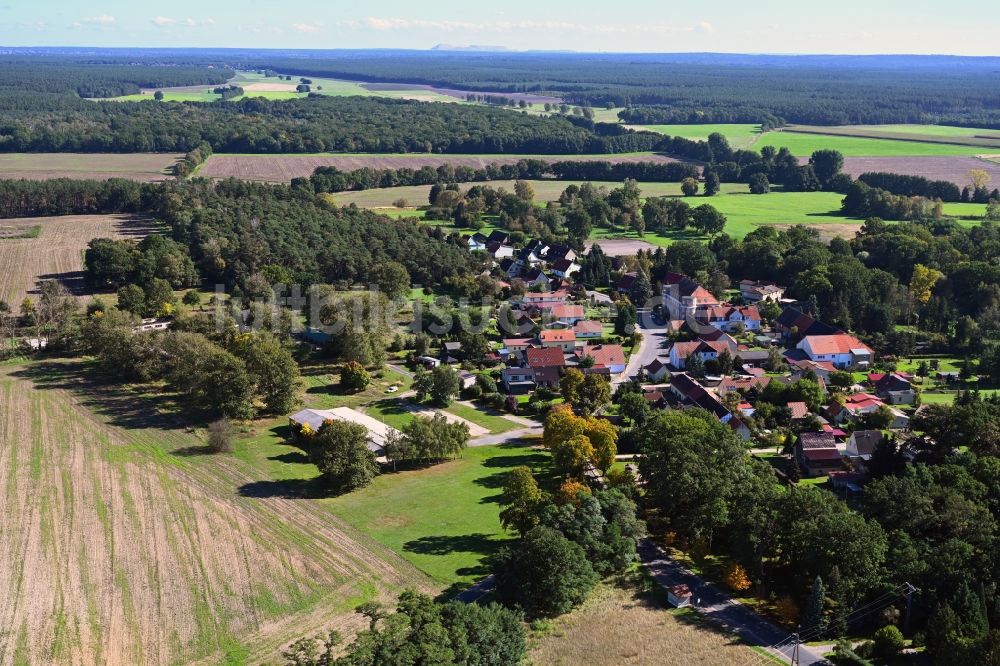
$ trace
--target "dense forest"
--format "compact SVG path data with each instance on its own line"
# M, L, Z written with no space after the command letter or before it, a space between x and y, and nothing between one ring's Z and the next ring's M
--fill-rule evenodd
M280 153L313 152L539 153L550 154L617 153L650 150L661 141L660 135L630 131L613 124L595 124L585 119L545 118L494 108L454 104L436 104L395 99L314 95L304 99L273 101L257 98L209 103L145 102L85 102L72 98L61 104L49 99L32 106L29 102L6 108L0 127L0 151L17 152L53 151L58 152L188 152L204 142L217 152ZM5 102L0 95L0 110Z
M598 106L661 106L655 110L626 110L625 119L631 122L681 123L768 122L776 119L807 124L869 124L934 122L1000 128L1000 73L996 58L922 57L753 56L714 54L585 54L396 52L351 51L303 53L248 55L245 62L256 67L267 66L293 74L341 77L376 82L405 82L431 84L484 92L545 92L559 94L571 103Z

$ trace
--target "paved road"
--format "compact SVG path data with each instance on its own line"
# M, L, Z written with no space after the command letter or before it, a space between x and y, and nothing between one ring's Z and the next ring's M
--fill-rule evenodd
M495 577L491 574L480 580L469 588L454 597L454 600L465 603L474 603L490 592L495 588Z
M666 327L654 321L652 315L649 310L639 310L637 329L642 336L638 349L631 355L625 372L612 383L617 385L638 375L640 369L646 366L658 357L665 356L667 344Z
M472 439L468 442L468 446L472 447L496 445L534 435L541 436L544 430L542 425L531 425L533 426L513 430L498 434L481 436Z
M670 558L654 543L647 538L639 542L639 553L642 564L660 585L667 587L682 583L688 586L695 600L693 604L705 616L725 629L741 636L748 644L763 647L771 646L787 640L790 636L788 632L772 624L755 613L748 607L734 600L725 592L705 581ZM806 666L814 664L828 664L826 660L812 649L805 646L798 646L799 663ZM770 653L791 663L792 647L787 645L777 648L769 648Z

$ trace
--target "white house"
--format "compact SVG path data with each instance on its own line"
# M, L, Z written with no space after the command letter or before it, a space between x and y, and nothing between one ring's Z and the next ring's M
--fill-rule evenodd
M699 306L695 313L695 319L700 323L710 325L717 329L732 332L740 327L744 330L751 331L760 330L761 320L758 310L755 306L735 306L727 304L720 305Z
M745 302L750 303L758 303L764 301L768 301L779 302L784 296L785 288L772 283L745 279L740 282L740 289L741 295Z
M660 359L657 358L643 368L647 378L651 381L659 383L669 376L669 372L668 365Z
M684 275L675 273L669 273L664 277L663 298L663 306L671 320L683 320L694 317L699 307L719 305L719 301L709 292L692 279Z
M798 343L797 348L803 351L812 361L821 362L829 362L839 368L849 369L864 368L869 366L873 359L873 352L869 347L852 336L845 333L840 333L829 335L810 335L805 337Z

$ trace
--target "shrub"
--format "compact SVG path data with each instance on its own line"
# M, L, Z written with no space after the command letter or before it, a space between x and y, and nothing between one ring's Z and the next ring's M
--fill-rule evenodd
M233 451L233 434L231 424L227 418L224 417L211 423L208 427L207 444L210 450L214 453L228 453Z
M873 636L873 655L879 659L890 660L897 656L905 645L905 640L900 630L894 625L888 625L877 630Z
M728 566L725 576L726 583L734 592L743 592L747 590L751 587L751 582L744 569L740 564L733 562Z
M349 361L343 365L340 371L340 384L344 389L354 391L360 391L365 389L369 386L371 379L370 375L360 363L356 361Z

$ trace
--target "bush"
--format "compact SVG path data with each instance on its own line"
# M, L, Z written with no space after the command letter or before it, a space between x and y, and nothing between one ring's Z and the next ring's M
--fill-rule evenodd
M360 391L365 389L369 386L371 379L370 375L360 363L356 361L349 361L343 365L340 371L340 384L342 388L352 391Z
M877 630L873 636L873 656L880 659L890 660L896 657L905 645L905 640L900 630L894 625L888 625Z
M481 398L483 393L481 388L478 384L474 384L463 389L461 393L464 400L477 400Z
M208 427L207 444L210 450L214 453L228 453L233 451L233 434L231 424L227 418L224 417L211 423Z
M400 198L393 201L393 206L400 209L408 207L408 201L404 198Z

